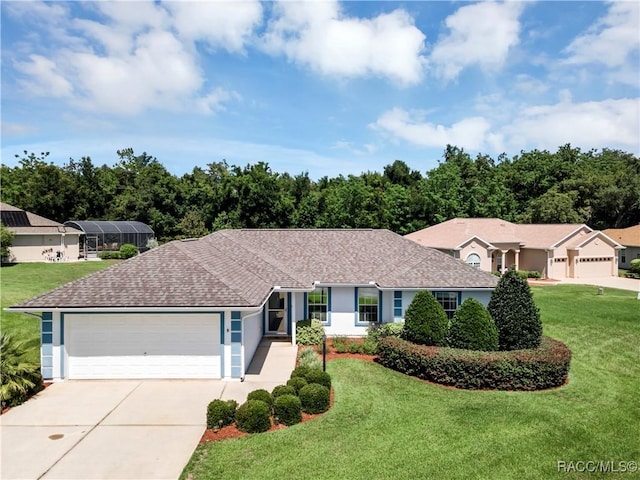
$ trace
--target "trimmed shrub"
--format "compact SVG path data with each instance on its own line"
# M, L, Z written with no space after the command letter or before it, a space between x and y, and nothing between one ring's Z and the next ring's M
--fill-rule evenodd
M387 323L379 324L369 329L367 336L368 339L374 341L372 342L377 342L379 338L389 336L401 336L404 328L404 322L399 322L395 323Z
M301 320L296 323L296 343L299 345L321 345L324 333L324 329L320 321L316 319L310 320Z
M538 308L535 304L527 281L519 276L515 270L509 270L501 278L490 299L488 310L495 323L498 330L500 350L514 350L535 348L539 346L542 336L542 326Z
M357 354L362 352L362 345L358 342L354 340L350 340L348 343L348 352L350 353Z
M271 427L270 414L270 408L268 404L260 400L248 400L238 408L236 412L236 426L242 431L249 433L257 433L266 431Z
M362 353L368 355L373 355L376 353L377 349L377 342L370 339L367 339L362 345Z
M117 259L121 259L122 257L119 251L101 251L99 252L98 253L98 258L103 259L101 260Z
M326 388L331 388L331 379L329 374L319 369L311 369L304 377L308 384L318 384L328 387Z
M122 259L126 259L131 258L137 255L138 254L138 250L136 246L131 244L123 244L120 248L120 256Z
M487 351L493 351L498 350L498 333L496 325L485 307L478 301L472 298L468 298L461 305L455 313L450 326L448 336L448 345L454 348Z
M279 385L273 388L271 395L274 401L274 405L275 405L275 401L279 396L286 395L296 395L296 391L295 387L288 385Z
M630 261L630 270L629 268L630 273L639 274L640 274L640 258L636 259L634 259Z
M274 414L277 418L279 422L287 426L299 423L302 419L302 406L301 401L297 396L290 394L284 394L276 398L274 402Z
M246 400L259 400L264 402L270 407L272 406L273 400L272 396L267 390L263 389L258 389L249 393Z
M525 279L529 278L540 279L542 274L538 271L521 270L517 270L517 274L522 278Z
M305 386L300 390L299 395L303 412L311 414L321 413L328 410L330 402L330 390L326 386L312 383Z
M301 388L307 385L308 383L304 377L292 377L291 379L287 381L287 385L293 387L295 390L296 395L298 395Z
M207 428L220 428L229 425L234 422L236 410L238 406L237 402L234 400L225 401L217 399L209 403L207 410Z
M448 326L448 320L444 309L430 292L424 290L416 293L416 294L405 313L405 323L403 331L403 337L411 342L424 345L431 345L440 346L446 344L446 337Z
M311 368L322 368L322 362L320 358L316 352L313 347L308 347L300 350L297 355L298 359L298 366L305 366Z
M561 386L567 381L571 358L571 351L563 343L548 337L543 337L540 346L536 349L495 352L487 352L422 346L394 337L387 337L380 340L378 350L379 362L383 365L409 375L441 384L467 389L515 390L529 391L545 389Z
M331 338L333 349L334 349L336 353L346 353L348 350L348 340L346 337L342 336L336 336Z
M290 376L290 378L299 377L305 377L307 373L311 370L309 367L305 366L297 366L292 372Z

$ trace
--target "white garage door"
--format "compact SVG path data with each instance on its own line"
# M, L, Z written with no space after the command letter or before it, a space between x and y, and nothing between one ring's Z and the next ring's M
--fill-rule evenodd
M65 341L68 353L68 378L73 379L187 378L221 378L220 347L220 314L187 314L183 315L155 314L95 314L91 315L69 315L65 317Z
M592 258L580 258L578 266L578 274L579 278L591 278L612 276L613 266L613 259L606 257L596 257Z

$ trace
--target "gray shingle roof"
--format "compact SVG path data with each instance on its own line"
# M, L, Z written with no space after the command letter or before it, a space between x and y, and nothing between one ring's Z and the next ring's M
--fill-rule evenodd
M380 288L494 288L498 282L496 277L435 250L424 247L387 230L265 230L222 230L197 240L175 241L21 303L13 308L170 307L248 307L261 305L275 285L285 289L313 289L313 283L366 285L374 281Z

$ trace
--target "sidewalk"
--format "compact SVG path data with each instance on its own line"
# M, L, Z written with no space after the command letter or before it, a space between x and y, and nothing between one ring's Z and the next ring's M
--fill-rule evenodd
M224 400L234 399L240 404L245 403L248 393L257 389L264 389L271 392L275 386L286 384L295 366L298 349L296 345L292 345L290 339L268 338L263 338L256 351L243 381L226 381L221 397Z

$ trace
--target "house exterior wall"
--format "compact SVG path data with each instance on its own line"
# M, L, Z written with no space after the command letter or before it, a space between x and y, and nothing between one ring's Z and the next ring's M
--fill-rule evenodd
M243 355L244 373L248 368L258 347L263 336L263 329L262 312L256 312L244 317L242 328L243 337L242 341L243 349Z
M479 256L480 260L480 264L479 268L485 271L491 271L492 267L492 258L491 253L483 243L473 240L459 250L459 257L463 262L468 263L469 255L475 254Z
M11 260L15 262L42 262L47 260L42 251L51 249L54 257L57 251L61 251L66 261L77 261L79 254L79 235L67 235L63 236L59 234L35 235L30 235L18 234L14 236L12 248L11 246L9 250L11 255Z
M553 278L547 266L547 250L523 249L520 250L519 259L519 270L531 270L540 271L542 278Z
M629 269L631 265L630 266L630 262L635 259L640 259L640 247L636 246L629 246L624 249L620 250L619 255L618 253L619 259L619 268Z

